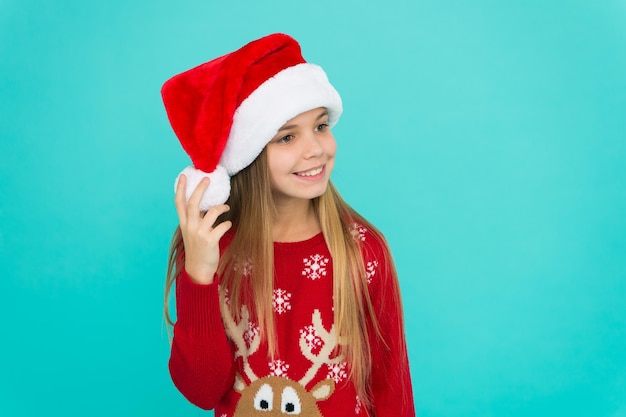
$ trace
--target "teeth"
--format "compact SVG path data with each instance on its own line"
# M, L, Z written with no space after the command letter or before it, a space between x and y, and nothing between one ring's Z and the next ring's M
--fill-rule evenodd
M297 175L306 177L313 176L317 175L322 172L322 167L309 171L301 173L298 173Z

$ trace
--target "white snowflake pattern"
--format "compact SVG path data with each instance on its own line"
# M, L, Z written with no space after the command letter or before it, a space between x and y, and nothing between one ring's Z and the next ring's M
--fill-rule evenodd
M331 378L337 383L343 381L347 376L346 368L347 364L346 362L338 362L340 363L327 364L328 369L328 373L327 378Z
M250 321L247 324L247 328L243 336L248 348L250 347L255 336L259 334L260 330L259 326L258 326L254 323Z
M239 260L235 263L234 270L237 271L241 271L242 276L248 277L251 276L252 268L252 262L251 258L248 258L244 260Z
M365 233L367 232L367 228L357 223L353 223L351 231L352 237L356 240L366 241Z
M326 267L330 259L318 254L314 254L316 255L311 255L308 259L306 258L303 259L304 267L302 274L313 281L327 275Z
M313 325L303 327L305 328L300 329L300 333L301 337L304 337L305 342L308 348L312 351L317 348L322 346L322 340L318 335Z
M228 288L224 288L220 285L219 287L218 285L218 289L223 292L224 302L228 307L230 305L229 290Z
M361 412L362 405L359 396L356 396L356 403L355 410L355 414L360 414Z
M368 284L371 284L373 278L376 273L377 268L379 264L377 260L373 260L375 261L367 262L366 269L366 275Z
M287 377L287 370L289 369L289 365L283 361L278 359L268 363L271 372L270 373L271 375L281 377Z
M291 309L291 304L290 302L291 294L286 291L279 288L274 290L273 299L273 305L274 309L278 314L282 314L286 312Z

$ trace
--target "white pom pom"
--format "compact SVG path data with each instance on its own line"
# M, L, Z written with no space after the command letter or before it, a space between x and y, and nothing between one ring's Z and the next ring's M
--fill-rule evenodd
M210 177L210 183L201 200L199 207L201 211L207 211L212 207L217 205L224 204L227 200L230 194L230 178L224 166L218 165L214 171L210 173L206 173L191 166L186 167L177 177L174 186L175 191L181 174L183 174L187 177L186 190L186 201L188 202L193 192L203 178Z

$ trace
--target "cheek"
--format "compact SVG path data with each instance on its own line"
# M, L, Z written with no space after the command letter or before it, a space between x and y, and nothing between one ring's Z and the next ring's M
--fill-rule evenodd
M325 143L324 145L325 153L330 156L333 157L335 156L337 149L337 145L335 139L331 136Z
M274 182L276 177L283 171L285 170L285 159L279 150L268 148L267 157L267 163L270 180Z

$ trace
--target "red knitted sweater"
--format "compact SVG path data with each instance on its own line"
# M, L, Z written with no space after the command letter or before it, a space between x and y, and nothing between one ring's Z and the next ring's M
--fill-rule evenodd
M218 283L197 286L184 271L178 278L176 292L177 319L169 364L172 380L181 393L192 403L204 409L215 409L215 417L269 416L290 415L330 417L362 416L367 415L348 376L347 364L339 357L333 357L332 352L337 342L333 324L333 310L332 259L322 234L301 242L274 244L275 276L273 304L278 341L278 359L268 359L266 343L259 343L259 327L245 314L239 323L229 318L221 319ZM400 311L389 282L393 278L384 273L389 258L385 247L364 227L355 225L355 238L361 241L372 301L388 346L372 339L372 391L373 415L377 417L415 417L409 369L404 338L395 337L401 324ZM227 293L222 302L228 302Z

